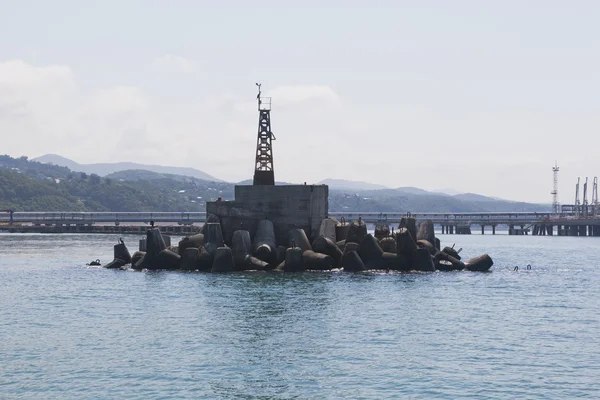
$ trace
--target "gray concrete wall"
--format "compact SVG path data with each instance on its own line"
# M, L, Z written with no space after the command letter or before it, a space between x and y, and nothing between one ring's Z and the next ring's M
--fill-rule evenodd
M287 244L287 232L294 228L301 228L305 230L309 238L313 239L318 233L321 220L328 216L328 186L324 185L254 186L244 185L235 187L235 201L208 202L206 208L207 213L215 214L220 218L226 242L230 243L234 231L240 229L248 229L253 237L256 230L257 222L261 219L270 219L274 225L276 237L279 244Z

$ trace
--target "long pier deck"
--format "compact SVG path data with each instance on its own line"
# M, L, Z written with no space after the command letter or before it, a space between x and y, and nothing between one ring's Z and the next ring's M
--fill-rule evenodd
M394 225L398 224L401 218L410 215L419 221L429 219L442 230L443 234L470 234L473 226L478 226L483 234L486 230L495 235L497 226L507 226L510 234L518 235L531 233L538 235L600 236L600 216L579 216L567 214L555 215L551 213L424 213L368 212L346 211L348 212L330 212L329 215L338 219L349 221L361 218L365 223ZM0 230L14 230L19 227L18 231L101 232L143 232L151 221L173 232L190 233L195 231L197 225L206 221L206 212L14 212L11 225L8 214L0 214Z

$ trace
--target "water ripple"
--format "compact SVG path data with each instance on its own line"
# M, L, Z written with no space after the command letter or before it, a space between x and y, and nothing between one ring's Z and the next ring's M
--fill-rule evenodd
M495 399L518 398L550 399L582 397L595 398L600 392L600 347L597 338L600 326L600 290L595 241L575 238L552 238L484 236L459 237L468 257L489 251L497 262L492 274L463 272L420 274L379 273L347 274L340 271L312 274L243 273L227 275L168 272L113 271L84 265L92 259L110 260L117 237L96 235L0 235L0 356L0 398L36 399L45 398L275 399L486 398ZM513 271L514 265L532 265L532 270ZM126 237L126 242L134 244L138 237Z

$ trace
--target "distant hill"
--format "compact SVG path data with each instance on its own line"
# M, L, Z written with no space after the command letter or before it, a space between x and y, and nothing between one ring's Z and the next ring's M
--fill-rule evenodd
M45 179L32 179L25 173L10 169L4 169L0 168L0 209L20 211L61 211L65 210L78 211L86 211L86 209L76 196L72 196L53 180Z
M139 170L123 170L106 175L105 178L116 180L125 181L153 180L170 179L181 182L192 181L205 183L216 182L207 180L195 178L195 177L172 174L161 173L145 170Z
M500 199L494 198L477 194L471 193L464 193L462 194L458 194L453 196L454 198L469 201L497 201L502 199Z
M223 182L223 181L195 168L166 166L143 164L128 162L106 163L80 164L69 159L55 154L47 154L33 159L33 161L67 167L72 171L83 172L90 174L94 173L100 176L105 176L119 171L130 170L145 170L158 173L187 176L208 181Z
M233 185L229 183L204 181L194 178L175 175L168 176L146 171L120 172L111 177L101 177L96 174L88 174L84 172L72 172L64 167L28 161L24 158L14 159L7 156L0 156L0 209L12 209L16 211L113 211L117 212L134 211L205 211L205 203L221 197L226 200L233 200ZM136 174L142 173L143 177Z
M330 189L351 190L370 190L387 189L387 187L382 185L376 184L360 181L356 181L340 179L327 178L317 183L317 184L321 184L328 185Z
M434 193L415 188L400 188L396 189L390 189L359 191L339 190L330 190L330 210L341 211L347 210L369 212L367 211L408 212L418 213L427 212L546 212L551 210L551 205L508 201L473 194L452 196L444 194Z
M0 155L0 209L13 209L19 211L204 211L206 201L215 200L220 197L224 200L232 200L234 195L234 183L211 181L177 174L163 173L137 169L118 171L102 177L95 173L75 172L66 167L30 161L25 157L14 158ZM508 201L475 194L447 195L409 187L362 190L358 189L338 189L330 186L329 211L386 212L540 212L552 210L550 205ZM252 184L249 179L240 184Z
M0 155L0 169L5 169L17 172L33 178L43 179L47 178L62 179L67 177L72 174L71 170L67 167L54 165L45 164L29 160L26 156L24 156L17 158L13 158L7 155Z
M404 193L407 193L419 195L431 194L433 193L426 190L414 187L398 187L400 188L393 189L393 190Z
M455 195L462 194L462 192L456 190L451 188L445 188L443 189L433 190L430 192L441 194L451 195Z

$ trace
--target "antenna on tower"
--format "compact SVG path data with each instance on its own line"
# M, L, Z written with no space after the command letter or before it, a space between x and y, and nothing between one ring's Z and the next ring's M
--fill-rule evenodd
M552 168L553 172L553 190L551 193L553 197L553 212L554 214L558 214L560 213L560 209L558 199L558 176L559 168L556 161L555 162L555 166Z
M580 178L578 177L576 186L575 201L575 212L577 217L581 216L580 215L580 201L579 192L580 182Z

